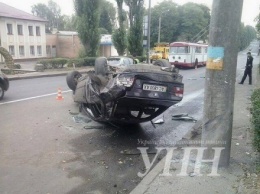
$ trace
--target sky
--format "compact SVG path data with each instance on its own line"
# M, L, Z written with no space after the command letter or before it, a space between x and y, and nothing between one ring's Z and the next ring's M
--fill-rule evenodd
M254 22L255 17L257 16L260 11L260 0L244 0L243 10L242 15L242 22L246 25L256 26L256 22ZM7 4L21 10L31 13L31 6L38 3L42 3L47 4L49 0L0 0L0 2ZM61 7L61 10L62 14L70 15L74 13L74 11L73 0L52 0L55 2ZM212 2L214 0L171 0L174 2L181 5L186 3L189 2L201 3L206 5L210 8L211 8ZM151 6L153 6L164 0L151 0L152 4ZM149 0L145 0L145 3L148 8L148 4ZM115 0L107 0L114 3L115 3Z

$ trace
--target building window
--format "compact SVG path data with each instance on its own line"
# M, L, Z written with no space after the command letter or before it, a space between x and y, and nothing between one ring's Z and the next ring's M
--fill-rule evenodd
M18 36L19 35L23 35L23 26L21 25L17 25Z
M24 56L25 54L24 50L24 46L19 46L19 52L20 56Z
M30 55L33 55L34 57L35 53L34 46L30 46Z
M10 45L9 47L9 51L10 55L14 56L15 54L15 50L13 45Z
M47 45L46 48L46 54L49 55L51 54L51 46Z
M37 53L40 57L42 54L42 47L41 46L37 46Z
M195 52L196 53L201 53L201 47L196 47Z
M38 26L36 26L36 35L39 36L41 35L40 31L40 27Z
M29 36L33 36L33 26L28 26L29 34Z
M13 34L13 29L12 24L7 24L7 33L11 35Z

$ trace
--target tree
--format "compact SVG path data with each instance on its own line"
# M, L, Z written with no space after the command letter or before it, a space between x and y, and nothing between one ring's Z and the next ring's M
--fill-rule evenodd
M70 31L76 31L77 27L77 17L74 15L70 16L66 15L63 15L63 30Z
M159 28L158 29L159 23L159 18L161 18L160 39L161 42L167 42L169 43L174 41L172 40L176 40L179 34L179 30L178 28L179 24L179 20L178 5L169 0L168 1L164 1L161 3L153 7L151 11L152 12L151 19L151 45L153 45L157 42L158 38Z
M62 25L62 21L61 10L58 4L51 0L49 0L48 5L47 5L40 3L37 4L32 6L32 14L45 19L49 21L47 22L46 26L46 32L50 32L55 28L59 29L59 26Z
M165 0L152 8L151 25L151 44L153 45L157 42L158 38L159 26L159 18L161 18L160 39L161 42L166 42L170 43L178 40L181 41L204 40L204 42L207 38L208 32L208 27L210 20L210 10L207 6L200 4L192 3L188 3L181 6L175 3L170 0ZM200 35L198 35L199 32L204 32Z
M256 30L258 34L259 37L258 37L260 40L260 12L259 14L255 19L256 23L257 22L256 26Z
M125 28L126 14L123 9L123 0L116 0L118 9L118 14L119 28L115 30L112 36L113 43L119 55L124 55L125 51L127 47L126 30Z
M126 5L129 7L129 19L130 27L128 37L128 49L131 55L136 56L142 56L143 54L143 26L144 6L144 1L142 0L125 0Z
M209 9L205 6L194 3L187 3L180 7L179 6L180 19L179 30L180 36L179 34L178 40L185 41L192 41L198 33L204 29L206 30L210 29L208 27L210 20ZM206 34L200 39L206 39L208 33L204 33Z
M245 27L243 23L241 23L240 28L239 35L238 39L239 37L239 50L241 51L248 47L252 40L254 40L256 37L256 31L253 27L248 25L246 26Z
M89 56L97 56L97 52L99 47L100 35L99 30L100 10L100 0L75 0L74 2L76 14L78 18L77 30L78 32L79 37L84 47L86 55Z
M115 16L116 14L116 10L113 4L105 0L103 0L101 1L100 18L100 23L99 27L102 28L106 29L108 32L108 33L112 34L112 32L115 26L116 20Z

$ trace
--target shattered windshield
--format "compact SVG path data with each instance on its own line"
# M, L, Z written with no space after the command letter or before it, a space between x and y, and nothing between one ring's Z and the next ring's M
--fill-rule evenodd
M120 58L111 58L106 60L108 60L108 65L119 65L120 63Z

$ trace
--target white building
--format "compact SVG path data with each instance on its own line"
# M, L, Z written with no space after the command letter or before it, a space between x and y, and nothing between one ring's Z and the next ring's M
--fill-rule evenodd
M22 11L0 2L0 46L6 48L13 57L15 59L29 59L46 57L46 43L45 24L47 21L43 19ZM1 57L0 61L3 61L3 57Z

